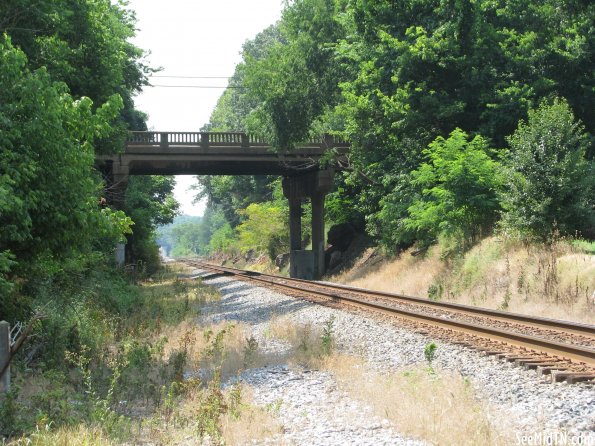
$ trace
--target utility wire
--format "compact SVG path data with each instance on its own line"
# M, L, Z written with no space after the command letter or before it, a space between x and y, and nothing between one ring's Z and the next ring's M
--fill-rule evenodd
M171 88L188 88L211 89L225 89L229 88L236 89L245 89L245 87L235 86L213 86L191 85L162 85L151 84L147 85L150 87Z
M151 75L151 77L160 78L169 78L190 79L229 79L232 77L214 76L187 76L165 75Z

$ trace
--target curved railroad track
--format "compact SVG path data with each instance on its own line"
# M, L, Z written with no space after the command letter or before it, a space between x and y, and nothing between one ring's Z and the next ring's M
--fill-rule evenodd
M527 368L536 369L540 375L551 375L551 380L573 382L595 380L595 326L591 325L524 315L452 303L434 301L411 296L370 290L331 283L289 278L205 263L200 261L187 260L183 262L197 268L280 289L285 293L327 304L342 304L376 312L398 318L411 328L444 340L468 346L507 361L513 361Z

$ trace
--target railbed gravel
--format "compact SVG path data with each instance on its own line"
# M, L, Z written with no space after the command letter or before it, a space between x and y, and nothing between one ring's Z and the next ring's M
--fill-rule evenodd
M289 316L295 323L309 323L320 328L333 314L335 343L339 351L363 356L371 368L382 372L424 363L423 350L425 345L434 340L424 335L396 327L394 323L378 320L360 312L331 308L281 294L272 290L226 277L208 278L209 272L197 270L191 274L206 277L204 282L220 290L221 300L209 305L201 316L204 322L239 321L251 326L260 348L269 353L283 353L284 344L264 336L272 314L278 317ZM569 385L565 383L552 384L539 379L535 371L525 370L510 363L498 361L462 346L440 342L434 362L434 368L455 371L471 380L479 399L487 403L489 420L502 431L528 435L545 431L561 431L573 435L588 435L590 441L595 428L595 386L591 383ZM289 369L285 365L247 370L239 379L253 387L255 402L270 407L279 403L279 416L285 431L282 437L271 439L272 443L313 445L348 444L380 444L411 445L424 443L400 436L387 421L374 416L370 407L351 399L338 389L332 376L328 372Z

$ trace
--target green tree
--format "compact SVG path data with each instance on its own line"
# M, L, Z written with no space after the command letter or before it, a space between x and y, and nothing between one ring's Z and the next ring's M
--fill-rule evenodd
M175 257L198 255L204 248L201 244L201 226L200 222L187 222L176 225L172 229L172 234L174 241L173 249L171 255Z
M246 75L246 62L240 62L236 67L233 75L229 82L229 86L219 99L211 115L208 123L201 128L202 131L213 131L232 132L247 131L247 119L255 108L259 105L259 99L248 93L244 83ZM242 56L244 60L258 61L264 58L270 48L282 40L278 25L271 25L243 45Z
M208 249L208 253L225 252L229 252L236 244L236 234L228 222L225 222L224 224L213 232L210 238Z
M506 186L502 199L505 211L502 224L505 229L529 239L549 240L556 230L563 234L573 235L577 232L593 237L595 222L595 174L592 161L587 161L585 157L590 139L583 126L575 117L567 102L558 98L552 104L544 103L536 109L529 112L528 122L521 121L516 131L508 139L511 148L506 154L505 160L508 171Z
M242 252L246 252L250 250L254 250L258 252L267 252L272 260L280 253L288 251L288 222L285 213L281 207L272 202L264 203L251 203L242 213L246 218L237 228L239 243L239 247Z
M33 275L32 271L39 267L44 267L38 273L43 276L59 269L62 263L99 248L99 244L106 236L113 242L118 232L129 226L122 214L99 209L101 182L94 168L93 142L98 138L109 136L113 130L110 124L123 104L116 94L94 112L90 98L72 99L65 84L52 81L46 70L42 68L32 72L27 67L27 58L23 52L13 47L9 38L3 37L0 41L0 148L0 264L2 288L7 289L9 283L23 283L16 278Z
M345 77L345 71L337 64L333 55L333 46L343 35L343 29L337 13L341 8L340 3L332 0L303 0L288 4L284 10L282 19L279 25L280 37L275 43L265 46L264 50L255 57L250 52L244 55L244 85L247 89L247 94L257 105L246 119L248 129L264 136L277 148L286 150L293 147L296 143L307 139L312 129L312 123L324 114L327 109L340 99L338 81Z
M152 71L143 60L145 53L129 41L135 34L135 15L125 7L125 3L105 0L19 0L0 3L0 33L5 32L11 36L14 45L20 47L28 57L30 69L45 67L53 80L65 82L69 87L71 95L77 98L87 96L97 104L105 103L110 96L116 93L122 98L124 105L119 118L121 132L129 125L134 129L141 130L145 127L143 114L135 110L132 98L147 82L147 75ZM113 150L119 139L112 138L112 144L103 144L105 150Z
M263 134L279 148L287 149L300 140L328 131L341 134L351 140L350 167L337 180L337 191L330 199L332 217L338 221L365 220L367 231L391 247L404 246L423 234L445 232L439 227L413 231L404 225L411 223L409 210L420 197L419 186L411 183L412 175L425 162L424 149L439 136L445 138L455 128L461 128L473 135L481 135L498 147L507 148L506 135L510 135L528 112L545 98L565 97L570 107L591 134L595 131L592 102L595 89L595 66L592 58L595 33L592 23L595 7L594 2L520 1L429 0L424 1L297 0L286 5L274 39L264 39L254 54L246 53L237 71L237 92L226 92L215 123L241 123L242 127ZM586 147L586 159L592 159L594 153L592 144ZM236 204L228 209L243 209L248 203ZM244 102L234 110L240 94Z
M383 240L397 240L398 220L406 216L408 208L417 197L409 186L409 173L423 162L422 150L434 139L457 127L483 135L501 147L505 146L504 136L510 134L532 105L551 95L563 95L592 131L594 121L592 108L595 74L592 53L594 32L591 24L595 6L587 2L558 2L554 0L519 2L502 1L484 2L461 0L446 2L435 0L425 2L380 0L372 2L350 1L343 19L347 37L337 44L336 57L357 68L354 78L342 83L343 101L337 108L345 123L345 134L352 141L351 161L355 171L348 179L359 192L358 208L367 216L368 230ZM395 224L386 227L384 214L390 214ZM399 199L383 199L394 190L398 191Z
M489 156L494 152L485 138L478 136L469 141L468 135L460 129L455 129L447 139L440 137L433 141L424 152L427 161L411 174L413 186L417 187L420 192L419 198L408 209L408 217L402 221L403 229L415 231L418 238L429 241L441 234L459 239L463 250L467 248L494 225L500 206L497 194L502 182L501 166Z
M205 175L196 177L200 186L200 191L197 195L196 199L208 198L207 207L217 207L223 214L232 227L237 226L241 220L241 216L239 211L254 202L261 202L272 198L272 190L274 187L274 177L260 175L254 176L250 176L246 175L242 176L209 176Z
M164 251L166 256L171 256L178 243L177 235L175 229L178 226L190 224L199 228L202 233L202 224L203 217L199 216L181 215L175 216L172 222L168 224L158 226L156 232L157 243Z

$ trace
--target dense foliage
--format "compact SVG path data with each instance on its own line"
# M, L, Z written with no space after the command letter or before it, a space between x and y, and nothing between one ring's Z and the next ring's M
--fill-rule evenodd
M201 223L202 217L196 217L180 215L175 217L171 223L159 227L157 231L157 242L164 252L165 256L173 257L190 256L199 254L201 246L205 241L201 229L203 226Z
M595 32L591 22L595 11L593 2L559 2L554 0L477 2L470 0L442 1L297 0L286 4L281 21L248 44L232 81L235 88L227 90L212 115L212 128L253 131L267 137L280 149L288 149L308 136L330 131L351 140L350 168L337 179L337 190L326 199L331 221L360 223L391 252L418 240L430 241L441 235L457 236L459 245L468 247L477 237L492 230L496 221L504 214L503 228L523 238L547 239L553 230L567 234L593 237L592 183L595 73L593 54ZM225 214L232 228L242 222L242 208L268 198L251 188L252 198L234 203ZM201 178L213 205L227 195L217 183ZM544 143L548 159L536 159L536 149Z
M526 238L548 239L558 231L564 234L572 234L575 230L584 234L595 238L595 176L594 165L586 160L585 156L589 143L589 136L575 119L571 110L566 102L556 101L550 106L544 104L536 110L530 110L527 122L521 121L516 131L508 139L511 148L506 154L506 164L508 168L506 186L502 198L506 210L502 223L505 228L518 232Z
M488 231L496 220L496 213L499 208L497 193L502 180L499 164L490 158L490 149L485 139L478 136L467 142L468 137L461 129L455 129L447 139L440 137L433 141L424 152L427 161L411 174L411 185L420 189L420 196L408 209L408 217L401 221L405 230L415 231L418 239L435 239L441 234L458 237L468 247L478 240L483 231Z
M103 200L105 183L95 166L95 155L99 152L113 152L120 149L125 130L146 128L144 115L134 109L132 98L147 82L146 75L152 71L143 62L144 52L128 41L135 34L133 14L126 9L124 3L105 0L64 0L54 1L20 0L0 3L0 318L10 321L24 320L40 307L73 306L84 308L96 294L84 286L96 270L108 275L114 272L105 266L113 263L115 245L129 235L133 252L140 258L157 260L155 245L151 243L155 226L171 220L177 206L172 200L173 179L149 178L132 180L125 209L114 210ZM44 321L46 332L55 320ZM66 314L64 307L54 314Z
M179 205L172 195L176 180L172 177L156 176L134 176L130 178L126 193L124 208L126 213L135 223L132 232L127 238L127 262L132 263L136 261L140 262L146 273L153 273L158 269L160 262L158 247L155 240L157 227L172 222L177 212Z
M108 241L115 242L120 228L117 223L124 218L123 214L99 209L100 184L93 169L94 155L92 144L95 138L107 135L113 130L109 124L121 107L121 99L116 95L94 113L90 98L74 100L65 85L53 82L44 68L32 72L26 67L27 59L21 50L14 48L9 38L5 37L0 44L0 119L2 124L0 162L0 227L0 268L3 274L0 278L0 287L6 293L16 285L13 277L32 273L39 264L51 269L58 268L61 262L89 251L101 237L108 237Z

